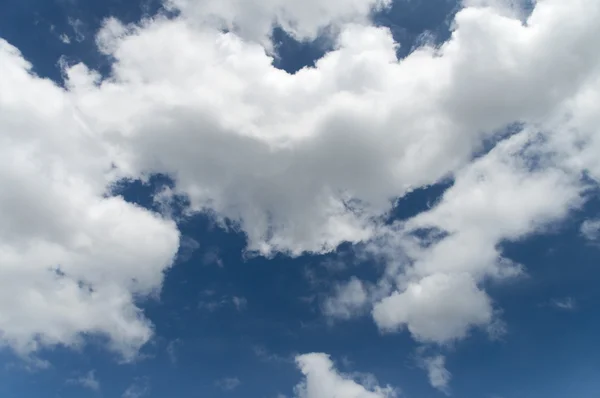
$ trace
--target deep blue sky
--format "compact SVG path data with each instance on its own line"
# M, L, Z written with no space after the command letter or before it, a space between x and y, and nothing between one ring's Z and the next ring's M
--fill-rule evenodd
M349 261L354 265L333 274L322 265L328 260L353 259L352 247L343 246L331 255L243 259L244 235L218 227L207 217L199 215L179 223L187 246L181 249L177 264L168 271L160 299L139 303L155 326L155 339L142 349L144 359L132 364L122 364L99 344L89 343L79 351L56 348L38 354L52 365L48 369L28 370L22 360L6 349L0 353L0 398L82 397L120 397L133 382L148 387L146 397L213 397L276 398L278 392L289 395L301 376L290 360L297 352L329 352L343 370L354 369L375 374L382 384L400 385L406 398L423 398L444 396L429 386L425 372L414 364L415 344L407 333L381 335L369 317L330 325L319 311L319 298L331 291L332 281L343 281L353 274L376 280L375 263ZM580 221L600 213L600 200L594 199L555 228L552 233L505 244L506 256L526 266L528 277L511 284L490 284L488 292L502 310L508 333L499 341L490 341L485 334L477 332L448 351L447 366L453 374L451 388L454 398L594 398L600 396L600 319L597 308L600 304L600 250L579 236ZM19 48L38 74L61 82L58 60L63 56L70 61L81 60L106 73L110 62L96 51L93 36L103 18L113 15L125 21L136 21L145 14L152 14L159 6L152 1L96 0L0 0L0 36ZM377 22L390 28L401 45L399 56L407 55L421 33L431 30L440 41L448 38L448 22L458 5L446 0L414 2L397 1L391 10L375 17ZM311 63L327 49L327 42L299 43L277 31L279 66L291 72ZM448 184L414 192L399 202L394 217L407 217L423 210L425 204L439 197ZM161 180L156 178L151 185L126 184L122 190L126 199L148 206ZM68 382L94 369L102 388L98 393ZM223 391L215 382L230 376L242 381L234 391ZM551 304L553 300L572 297L577 304L574 310L560 310ZM79 20L82 37L78 40L69 21ZM72 38L68 45L58 38L63 32ZM233 296L244 300L238 311L232 300Z

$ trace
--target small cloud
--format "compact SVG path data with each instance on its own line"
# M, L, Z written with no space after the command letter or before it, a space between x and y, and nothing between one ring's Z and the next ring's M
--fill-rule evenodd
M177 256L178 262L186 262L191 259L193 254L201 245L195 240L184 235L181 239L179 250Z
M60 35L59 38L64 44L70 44L71 42L70 38L66 33L65 35L64 33Z
M77 385L94 391L100 391L100 384L95 375L95 371L91 369L86 375L71 379L67 379L67 384L73 385Z
M224 266L222 259L220 257L220 253L218 249L217 248L213 248L211 249L210 249L205 253L204 254L202 262L205 266L212 265L216 265L221 268Z
M232 296L232 302L235 307L237 311L243 311L247 306L247 299L243 297Z
M363 283L358 279L354 277L345 283L337 285L333 294L324 301L322 308L324 314L331 318L345 320L362 315L366 310L369 303L369 297L368 292Z
M572 311L576 309L576 302L573 298L569 297L565 297L567 298L559 299L555 299L551 301L551 305L555 308L561 310L568 311Z
M239 379L236 377L226 377L215 382L215 385L220 388L224 391L232 391L236 389L241 383Z
M138 378L124 391L121 397L124 398L140 398L145 396L149 393L150 389L149 383L147 378Z
M261 346L253 346L253 350L255 354L261 361L266 362L275 362L279 363L284 362L293 362L292 358L289 359L277 354L268 351L265 347Z
M68 18L68 24L70 25L74 32L76 41L81 42L85 40L85 35L84 30L85 30L83 21L79 19L75 18Z
M341 359L341 363L344 367L349 368L353 366L353 362L350 358L346 356L342 356Z
M445 364L446 358L442 355L437 355L437 356L421 358L419 360L419 365L427 371L429 381L432 387L448 395L450 394L449 385L451 378L451 373L446 369Z
M580 232L585 239L592 241L600 241L600 219L594 219L592 220L587 220L583 222L580 228Z

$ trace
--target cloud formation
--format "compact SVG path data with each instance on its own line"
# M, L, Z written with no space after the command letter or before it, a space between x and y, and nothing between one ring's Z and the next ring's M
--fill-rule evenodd
M179 194L190 200L189 213L209 211L218 219L233 221L247 235L248 251L264 255L330 252L343 242L365 243L369 250L389 259L386 273L375 289L367 289L357 278L337 291L337 299L323 308L333 316L348 318L371 304L375 321L384 332L408 329L417 340L442 344L465 337L473 327L486 327L496 321L493 302L481 286L487 278L505 279L519 275L523 268L502 256L501 242L520 239L564 218L585 200L586 190L600 179L600 116L597 111L600 95L600 53L590 44L600 36L600 3L594 0L538 0L528 17L511 1L469 1L456 15L451 39L437 47L425 45L399 61L390 30L369 23L370 12L388 2L371 0L311 1L301 7L284 0L256 2L171 0L169 4L180 12L174 17L159 15L130 26L109 18L95 38L100 50L114 61L108 78L82 63L64 67L65 88L35 76L16 48L0 39L0 183L0 271L1 341L24 355L46 345L78 345L83 334L98 333L108 337L112 348L129 358L151 337L151 328L134 301L157 293L180 242L175 222L111 195L113 184L122 179L144 179L156 172L170 175L176 184L160 200ZM297 38L314 38L323 29L333 26L334 48L310 67L291 75L274 67L268 35L275 23ZM412 190L449 178L455 182L434 207L410 219L388 225L382 223L396 200ZM305 359L301 364L308 377L314 366L329 370L326 359ZM518 128L508 135L506 127L517 123Z
M420 359L421 365L427 372L428 378L431 386L445 393L445 394L450 395L449 384L452 374L447 370L445 365L446 359L443 355L436 355L438 356L427 357Z
M296 357L296 363L305 377L305 380L295 387L295 398L326 398L333 397L356 398L394 398L398 396L398 391L390 386L381 387L374 381L373 377L369 377L370 385L361 385L350 376L338 372L328 355L321 353L310 353Z

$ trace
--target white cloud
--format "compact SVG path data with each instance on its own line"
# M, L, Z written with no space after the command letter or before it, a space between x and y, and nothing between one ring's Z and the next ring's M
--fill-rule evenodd
M66 90L27 73L29 67L12 46L0 41L1 68L0 119L0 181L6 189L0 195L0 265L2 294L19 300L1 300L0 325L6 343L21 352L30 352L42 344L75 344L82 333L108 334L115 349L129 355L149 338L151 331L132 298L157 292L178 245L175 224L115 197L106 197L109 185L121 177L142 178L159 171L175 178L174 195L187 195L193 211L206 211L237 222L248 239L248 250L265 254L331 251L344 241L395 244L378 250L401 251L403 260L388 269L383 291L397 290L374 307L375 320L385 329L407 328L420 340L442 342L466 336L470 328L494 321L492 303L480 286L485 279L518 275L520 267L501 257L501 241L521 239L564 217L581 203L581 173L600 180L600 117L596 107L600 99L600 54L592 44L600 35L600 4L597 0L539 0L525 22L497 2L474 3L457 13L451 39L438 48L424 47L398 61L390 30L368 25L369 8L381 3L370 0L340 0L302 4L278 0L259 2L175 0L182 14L172 20L159 16L128 27L111 18L96 38L101 50L114 58L113 74L105 80L81 63L66 69ZM323 26L336 25L335 48L311 67L290 75L273 67L264 38L275 21L298 37L313 37ZM390 209L392 201L414 188L431 184L451 175L456 182L436 207L403 223L382 228L380 220ZM521 122L525 128L473 163L472 156L509 123ZM413 233L427 228L446 232L426 246ZM240 32L221 33L213 23L215 18ZM367 300L379 301L381 291ZM60 272L47 271L60 265Z
M328 355L320 353L310 353L296 357L296 363L306 378L295 389L295 398L328 398L332 397L355 398L395 398L398 394L397 390L389 386L382 387L377 385L376 381L372 376L368 377L367 385L361 385L350 376L340 373L335 369L333 363Z
M100 383L96 377L95 371L91 370L86 375L73 379L66 380L68 384L78 385L85 388L95 391L100 391Z
M198 305L198 308L205 309L210 312L214 312L225 307L233 307L236 311L240 312L246 309L248 303L246 297L234 296L229 296L225 295L218 299L209 299L201 300ZM215 293L211 292L212 294L208 295L209 297Z
M443 355L439 355L431 357L426 357L421 359L421 365L426 369L431 386L449 395L449 384L451 377L451 373L447 370L445 365L446 359Z
M344 319L348 319L365 311L365 307L369 304L368 297L368 293L360 280L356 278L352 278L351 280L344 284L336 286L334 294L326 299L322 309L324 314L335 318Z
M0 344L8 345L22 355L26 355L43 346L59 344L69 346L80 345L82 334L100 334L108 337L110 346L129 360L153 333L150 326L134 303L134 299L155 294L161 287L164 270L169 267L177 250L179 233L174 223L116 197L106 197L112 180L110 156L100 137L90 130L63 90L49 81L33 76L17 49L0 40L0 120L0 182L4 188L0 194Z
M402 233L409 234L414 231L432 229L445 231L446 235L432 242L425 237L426 246L410 245L410 241L401 241L399 245L408 244L412 262L399 273L396 281L399 291L376 305L373 314L378 326L385 330L395 330L406 325L416 339L423 341L444 342L465 336L471 326L488 326L494 319L490 298L477 286L487 277L503 278L520 275L521 267L502 257L498 245L504 240L515 240L540 230L550 223L566 216L570 209L580 204L583 190L578 177L570 174L560 167L543 167L545 153L529 147L536 138L525 130L500 144L488 154L456 173L454 185L446 192L435 207L410 219L401 225ZM533 168L528 160L536 155L540 164Z
M65 35L64 33L59 36L60 41L64 43L65 44L70 44L71 42L70 38L66 33Z
M572 311L576 309L577 305L576 300L571 297L565 297L567 298L559 299L555 299L551 301L551 305L560 310L568 311Z
M437 342L444 343L465 337L471 326L485 326L492 320L493 312L490 301L486 294L478 288L471 276L465 273L448 274L436 273L408 286L402 293L395 293L377 304L373 311L373 316L378 326L383 330L390 331L406 326L414 338L423 342Z
M300 3L288 0L266 0L249 2L242 0L167 0L166 4L181 11L185 18L189 18L196 24L207 25L234 31L243 38L257 41L266 44L274 26L280 26L298 40L313 40L326 28L336 28L345 23L352 22L366 22L373 9L380 9L389 5L391 0L332 0L324 3L318 0L311 0Z

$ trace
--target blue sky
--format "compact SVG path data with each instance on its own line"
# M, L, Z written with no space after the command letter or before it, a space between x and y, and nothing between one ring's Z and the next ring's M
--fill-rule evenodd
M335 0L326 10L310 0L303 11L287 0L224 1L180 0L163 4L158 1L3 0L0 4L0 74L0 118L2 185L8 194L0 196L0 277L0 342L0 396L8 398L161 397L322 398L458 397L463 398L591 398L600 395L599 294L600 272L600 167L595 158L600 145L594 109L600 90L600 61L595 55L600 32L593 22L600 9L594 0L526 2L425 0Z

